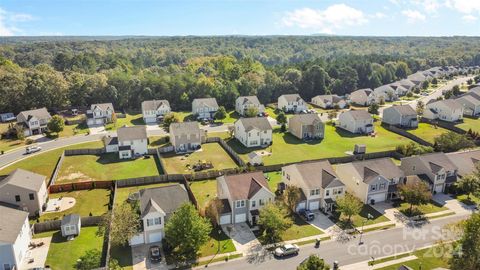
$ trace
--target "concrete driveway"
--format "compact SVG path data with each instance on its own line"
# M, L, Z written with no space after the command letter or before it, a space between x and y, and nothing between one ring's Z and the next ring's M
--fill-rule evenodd
M404 226L405 224L408 220L408 218L404 215L389 202L379 202L370 206L372 207L377 211L382 214L396 224L396 226Z
M168 268L165 261L165 257L163 251L163 249L161 249L162 258L162 262L154 264L150 262L148 255L149 251L149 247L155 245L161 246L161 242L157 242L159 243L153 243L141 245L137 245L132 247L132 256L133 270L144 270L148 269L163 270L167 270Z
M322 212L318 211L313 211L313 212L315 216L314 220L307 222L314 226L320 229L326 233L328 234L332 234L341 230L338 226L325 215Z
M433 200L441 205L445 206L445 207L454 212L457 214L464 214L469 213L473 210L475 206L474 205L468 206L470 205L466 205L455 199L446 194L440 193L438 193L433 196Z
M89 128L90 134L93 135L98 134L102 134L106 133L105 126L103 125L90 125Z
M261 245L260 243L251 230L249 226L245 223L239 223L241 224L229 225L222 225L222 229L226 234L230 236L235 247L237 251L242 253L247 254L254 250ZM229 226L233 229L229 233L228 226Z

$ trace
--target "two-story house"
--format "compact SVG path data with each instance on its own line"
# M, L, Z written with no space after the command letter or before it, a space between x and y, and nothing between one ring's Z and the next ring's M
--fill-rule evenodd
M398 97L395 90L392 86L388 85L383 85L374 89L373 91L375 95L379 101L382 100L385 102L387 101L390 102L398 99Z
M46 207L46 204L48 199L48 195L46 183L46 177L23 169L16 169L6 177L0 181L0 202L6 203L10 205L15 205L20 209L28 212L30 216L35 217L41 215Z
M341 128L352 133L359 134L368 134L374 132L373 117L367 111L363 110L352 110L343 112L339 115L337 127Z
M234 135L236 139L240 142L246 147L264 147L270 145L272 142L272 128L270 123L266 117L256 117L252 118L241 118L234 122Z
M251 108L253 108L256 110L257 114L264 113L265 111L265 106L261 104L257 97L255 96L242 96L237 98L235 104L235 108L236 112L240 115L245 116L246 112Z
M350 103L361 106L368 106L372 104L372 103L376 103L376 97L372 89L368 88L364 88L366 89L360 89L350 93L349 98Z
M459 121L463 119L464 109L462 105L458 102L449 98L448 100L444 100L434 101L427 104L424 112L423 117L428 119L435 120L440 120L450 122L455 122Z
M114 108L112 103L103 103L99 104L92 104L89 111L88 109L86 114L87 120L87 125L103 125L107 123L112 121L112 117L114 113L115 113Z
M32 239L32 235L28 218L28 212L23 211L12 208L6 206L0 205L0 269L4 270L25 269L29 269L28 264L27 257L29 250L29 245Z
M206 132L200 129L198 122L194 121L195 122L190 122L172 123L169 128L170 137L170 141L176 153L192 152L199 149L206 138Z
M382 202L388 199L394 199L398 197L397 187L399 183L403 183L405 175L393 162L390 158L381 158L377 159L358 161L337 165L336 170L337 174L342 182L346 185L348 192L353 194L366 204L373 203Z
M416 111L409 105L395 105L390 107L383 110L382 122L391 125L397 126L403 128L418 128L418 120Z
M470 92L468 93L463 95L455 99L458 103L462 105L464 109L464 115L472 116L475 117L480 116L480 95L479 95L474 92Z
M148 138L146 128L146 126L142 125L129 127L125 126L121 127L117 130L117 136L112 136L108 135L103 138L105 149L107 153L118 152L120 159L126 159L131 158L137 156L144 155L148 153Z
M278 101L277 108L284 111L284 112L293 113L299 113L305 110L307 110L307 105L305 101L297 94L284 94L286 95L281 95L278 99Z
M303 140L318 139L324 138L325 126L318 114L314 113L315 114L303 114L295 115L288 119L288 131L293 135L298 138Z
M465 151L449 153L446 154L452 163L458 168L457 173L457 177L462 177L473 174L478 166L480 166L480 150L471 150L469 151Z
M311 103L321 108L326 109L338 108L341 109L345 108L347 106L347 102L346 101L343 97L339 97L338 95L318 95L314 97L313 97L311 101Z
M219 107L215 98L198 98L193 100L192 105L192 114L196 116L198 120L199 119L204 119L209 120L214 119L215 114L219 108Z
M165 234L164 228L166 223L173 213L181 206L186 203L190 203L187 191L183 185L179 184L171 185L153 188L143 189L139 191L139 201L140 215L142 227L142 232L130 239L130 245L148 244L162 241Z
M47 131L47 125L49 121L52 117L48 112L46 108L41 108L39 109L30 110L26 111L23 111L18 114L16 118L17 120L17 124L22 125L24 129L24 135L27 136L41 134Z
M144 121L147 124L152 123L156 123L163 120L164 116L172 111L169 102L166 100L149 100L147 101L143 101L141 105L142 109L142 113Z
M311 162L299 163L283 167L282 170L282 182L289 186L293 186L298 187L301 191L301 198L296 207L297 212L303 209L314 210L322 209L326 212L331 212L337 198L345 195L346 186L340 180L331 165L328 161L320 161L318 162Z
M260 209L264 207L268 203L274 201L275 195L270 191L267 180L261 171L255 171L257 172L252 172L233 175L224 175L217 178L217 195L223 206L219 214L218 220L218 224L222 225L227 224L234 224L248 222L252 225L256 225L258 218Z
M404 158L402 158L400 168L404 171L405 175L416 175L427 183L433 193L445 192L445 188L455 183L457 179L457 167L449 158L446 154L439 152Z

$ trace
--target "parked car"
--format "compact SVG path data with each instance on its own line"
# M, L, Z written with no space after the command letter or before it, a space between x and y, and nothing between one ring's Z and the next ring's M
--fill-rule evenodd
M34 145L30 145L32 146L27 146L26 149L26 154L29 154L37 152L41 150L42 148L40 146Z
M161 261L161 257L160 248L159 246L151 246L149 249L149 253L150 261L153 263L159 263Z
M297 245L293 244L285 244L275 249L274 254L274 255L278 257L282 257L292 255L298 255L299 251L299 247Z
M310 221L314 220L315 216L314 216L313 212L309 211L311 210L301 209L299 213L305 220Z

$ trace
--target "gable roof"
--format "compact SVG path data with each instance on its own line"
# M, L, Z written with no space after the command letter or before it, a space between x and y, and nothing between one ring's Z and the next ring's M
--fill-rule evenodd
M50 115L45 107L41 108L32 110L23 111L19 113L18 118L19 122L27 122L33 117L34 117L40 120L47 120L51 119L51 115Z
M258 96L241 96L237 98L237 101L240 100L242 104L243 105L248 103L255 104L260 104L260 102L257 97Z
M311 99L319 99L325 102L337 103L345 99L337 95L318 95Z
M218 107L218 106L217 102L215 98L196 98L198 99L194 99L192 103L195 104L197 104L197 106L216 107Z
M0 205L0 221L0 242L3 242L13 244L16 240L16 239L28 217L28 212L11 208L9 207Z
M283 95L282 95L278 98L282 98L282 97L288 102L297 102L301 100L303 100L300 96L299 94L285 94Z
M380 86L374 89L374 92L377 93L383 93L390 92L394 93L395 89L391 88L393 87L389 85L384 85Z
M403 172L399 167L395 165L391 159L387 158L379 158L381 159L376 159L360 161L356 161L351 163L352 165L365 183L368 183L375 178L380 175L388 179L391 179L404 176Z
M311 162L299 163L287 166L286 168L290 168L295 170L301 175L302 179L299 179L310 189L312 189L320 187L324 188L328 187L345 186L339 179L329 161L325 160L326 161Z
M360 89L355 91L351 93L351 95L354 94L365 94L366 96L370 96L373 92L373 90L369 88L362 88L364 89Z
M442 104L448 108L452 110L461 109L463 109L463 106L459 103L456 101L452 99L447 99L445 100L440 100L432 102L427 104L428 107L430 107Z
M142 217L151 212L156 211L164 213L168 215L171 214L183 204L190 201L186 190L184 186L180 184L176 184L174 185L165 186L154 188L142 189L139 191L140 197L140 211Z
M416 116L417 114L415 110L409 105L395 105L388 108L384 110L393 110L397 111L400 115L405 116L414 115Z
M471 103L475 106L476 106L480 105L480 96L479 96L473 92L472 93L468 93L461 96L456 99L458 102L462 102L457 100L462 100L462 99Z
M306 125L311 125L315 123L322 122L322 121L320 117L317 113L313 113L311 114L299 114L295 115L288 119L289 123L293 121L294 122L299 122Z
M448 153L446 154L447 156L450 160L458 169L458 175L463 176L468 175L474 172L476 166L480 160L480 150L474 150L470 151L460 152Z
M170 107L170 105L168 101L166 100L149 100L147 101L143 101L141 105L142 109L142 111L147 111L156 110L160 107L164 105L168 107Z
M101 103L97 104L92 104L91 106L91 110L94 110L95 108L99 108L100 110L105 111L109 109L113 111L114 111L114 108L112 103Z
M368 120L372 119L372 118L371 114L364 110L350 110L348 111L342 112L341 115L346 114L344 115L349 115L352 119L357 120Z
M169 130L171 135L191 134L196 134L200 133L200 128L198 122L194 121L190 122L186 122L174 123L170 124Z
M76 214L70 214L65 216L64 216L61 221L61 226L70 225L78 225L79 222L81 218L80 219L80 215Z
M450 171L456 170L458 169L456 165L450 160L446 154L441 152L436 152L438 153L431 153L418 156L414 157L409 157L411 158L415 158L419 160L419 162L421 162L434 173L437 173L440 169L444 168L445 170Z
M121 127L117 130L118 141L137 140L144 139L148 139L147 135L146 126L144 125L138 125L140 126L125 127L127 126Z
M253 197L259 190L264 189L271 192L268 186L268 183L264 175L260 170L256 172L252 172L232 175L228 175L218 178L222 181L224 181L229 192L232 200L240 200L249 199Z
M238 121L242 124L247 132L252 131L250 130L256 129L261 131L272 130L272 127L270 123L267 119L266 117L254 117L252 118L241 118L236 121Z
M22 169L18 168L12 172L6 177L0 181L0 188L1 188L7 185L11 185L23 188L29 190L33 191L38 192L42 186L45 182L46 176L38 174Z

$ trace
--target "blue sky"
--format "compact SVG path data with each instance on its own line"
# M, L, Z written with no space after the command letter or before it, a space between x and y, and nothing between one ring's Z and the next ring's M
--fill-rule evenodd
M341 1L327 0L197 0L59 0L0 0L0 36L29 35L144 35L161 36L184 35L307 35L314 34L398 36L442 36L461 35L480 36L480 0L345 0Z

